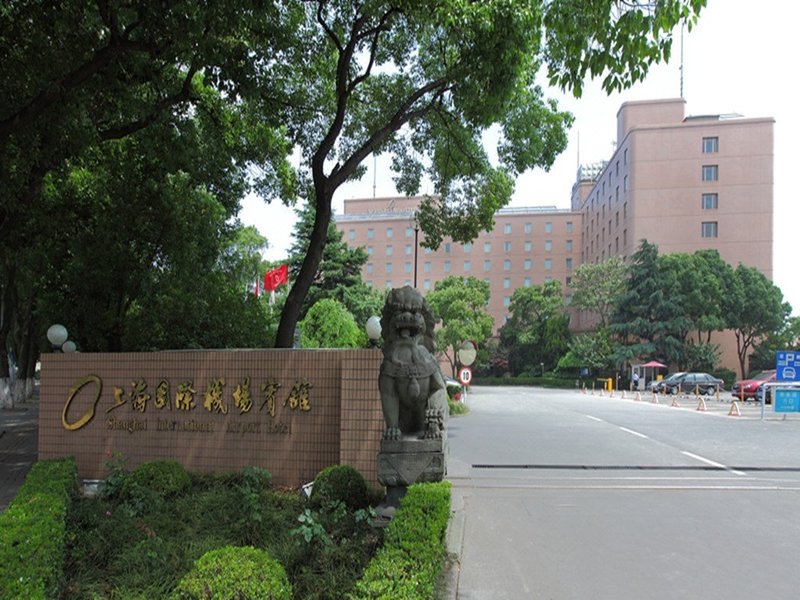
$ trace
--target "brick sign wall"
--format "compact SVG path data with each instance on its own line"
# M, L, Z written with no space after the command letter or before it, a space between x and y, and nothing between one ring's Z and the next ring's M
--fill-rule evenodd
M237 351L181 351L152 353L48 354L42 360L40 399L39 459L74 455L81 479L102 479L108 474L105 464L114 453L121 453L130 468L153 459L176 459L190 470L200 472L236 471L247 465L264 467L272 473L275 485L294 487L311 480L321 469L332 464L350 464L362 472L369 482L377 486L376 463L383 423L377 384L381 353L375 350L245 350Z

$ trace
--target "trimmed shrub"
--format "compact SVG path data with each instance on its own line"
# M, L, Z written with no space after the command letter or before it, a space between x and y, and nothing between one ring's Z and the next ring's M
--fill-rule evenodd
M77 489L77 477L74 459L63 459L42 461L35 463L14 500L0 516L0 598L22 598L35 600L58 597L58 588L63 576L63 561L65 541L66 515L72 499Z
M156 460L143 463L130 473L122 485L122 497L128 497L135 494L137 489L146 489L152 491L162 498L166 498L179 493L188 488L191 483L191 478L189 474L181 464L173 460Z
M265 551L251 547L239 547L227 546L208 552L196 561L194 568L181 580L172 596L174 600L290 600L292 596L292 588L282 566Z
M417 600L434 598L438 578L445 563L446 551L445 539L450 513L450 482L417 484L410 486L387 530L383 546L370 563L352 595L351 599Z
M312 508L318 508L329 506L338 501L343 503L349 508L355 510L365 508L368 504L368 495L366 483L363 476L355 469L348 465L333 465L322 470L315 479L309 501Z

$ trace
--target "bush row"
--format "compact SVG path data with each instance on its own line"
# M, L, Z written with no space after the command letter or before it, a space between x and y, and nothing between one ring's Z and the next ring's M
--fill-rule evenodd
M77 476L74 460L70 458L36 462L14 500L0 516L0 598L24 598L33 600L57 597L59 585L63 575L63 565L66 519L67 512L77 488Z
M576 389L576 382L580 379L576 377L568 378L562 378L550 376L528 376L506 377L499 377L481 376L473 379L470 385L483 386L536 386L549 388L572 389ZM585 380L590 388L592 379L580 380L580 386Z
M387 530L383 545L366 569L352 596L354 600L367 599L416 600L433 598L437 581L444 564L446 553L445 537L450 515L450 482L417 484L410 486Z

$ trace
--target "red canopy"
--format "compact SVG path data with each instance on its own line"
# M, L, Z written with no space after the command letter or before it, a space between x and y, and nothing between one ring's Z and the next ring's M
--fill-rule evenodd
M656 361L651 361L649 362L639 366L649 368L666 368L666 365Z

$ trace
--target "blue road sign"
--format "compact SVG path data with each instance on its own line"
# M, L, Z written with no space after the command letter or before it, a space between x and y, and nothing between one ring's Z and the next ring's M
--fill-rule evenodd
M776 380L788 382L800 382L800 352L792 351L778 351L776 359Z
M786 389L774 388L774 411L779 413L794 412L800 412L800 389Z

